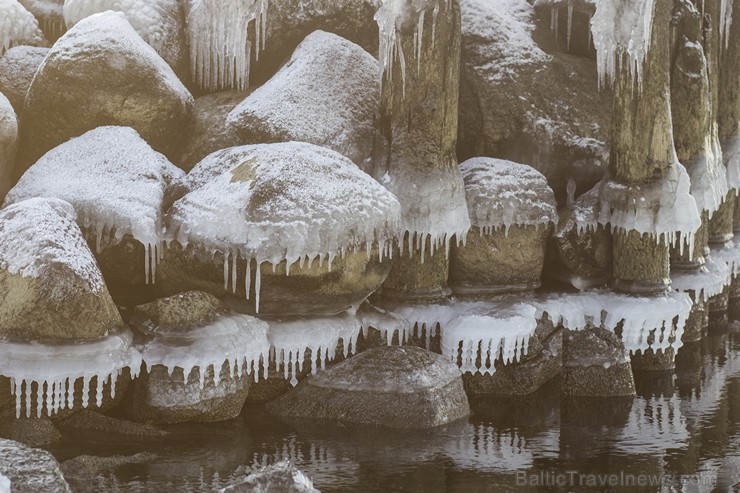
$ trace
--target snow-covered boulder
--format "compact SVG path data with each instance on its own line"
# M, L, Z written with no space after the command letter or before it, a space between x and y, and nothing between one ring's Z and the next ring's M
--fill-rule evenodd
M220 493L252 493L257 492L274 493L321 493L318 489L314 488L312 482L303 472L296 468L287 460L283 460L271 466L264 467L258 471L247 476L244 480L222 489Z
M306 380L290 393L266 405L269 411L284 417L330 420L351 424L381 426L395 428L428 428L443 425L468 416L470 411L460 372L456 365L441 356L417 347L380 347L368 350Z
M463 176L472 227L464 245L452 245L449 283L453 290L462 294L474 294L529 290L539 287L548 239L557 220L556 202L545 176L530 166L513 162L491 158L473 158L459 165Z
M104 337L122 328L123 322L108 292L99 269L76 222L76 215L72 206L62 200L37 198L28 200L6 207L0 211L0 300L0 333L4 338L20 341L42 340L60 342Z
M606 90L598 91L597 73L593 59L571 56L551 49L557 45L548 25L536 20L533 6L526 0L461 0L463 40L462 47L458 152L461 159L482 156L500 157L532 165L546 176L559 199L564 198L568 178L575 178L581 191L588 189L600 179L608 163L608 139L611 126L611 94Z
M290 142L229 148L212 154L199 163L188 175L191 192L175 203L168 213L168 239L173 240L159 268L156 287L163 293L171 294L191 289L203 290L242 304L244 309L266 314L335 314L359 304L383 282L390 266L388 249L399 228L399 204L394 196L339 153L310 144Z
M188 172L199 162L211 153L234 146L239 145L239 140L231 127L227 125L227 115L249 95L251 91L224 91L201 96L196 98L193 110L193 118L189 130L189 135L178 164L181 168Z
M229 114L227 122L243 143L302 141L333 149L365 169L371 157L375 129L374 124L379 105L378 62L360 46L336 35L322 31L316 31L308 36L298 47L288 63L270 80L251 94Z
M63 8L64 0L18 0L22 5L35 16L46 38L52 43L54 42L66 32L67 28L64 21L63 12Z
M70 489L60 469L60 465L50 453L44 450L32 448L11 440L0 439L0 489L4 482L10 486L10 490L14 493L37 493L41 491L51 493L70 493Z
M146 334L146 341L139 345L146 371L135 382L132 397L127 403L129 415L137 421L164 423L195 421L218 421L234 418L239 414L248 394L251 381L259 378L260 362L268 360L270 344L267 338L268 324L248 315L236 315L214 296L198 292L188 292L138 307L133 314L133 323Z
M29 89L22 119L27 122L22 131L23 146L22 165L27 167L49 150L70 139L102 125L116 125L133 127L154 149L170 156L178 156L191 114L193 98L172 70L151 47L133 29L122 13L106 12L88 17L79 22L56 42L39 68Z
M47 153L27 170L6 198L6 204L12 204L34 197L54 197L70 203L75 209L79 225L98 254L104 277L115 294L127 292L134 286L143 286L154 278L158 257L163 254L164 212L184 191L184 172L170 163L163 155L153 150L132 127L99 127L60 145ZM116 248L123 241L123 246Z
M42 46L48 45L43 33L39 27L38 22L32 13L27 10L23 6L18 0L0 0L0 18L4 20L0 28L0 55L13 46L23 45Z
M12 186L14 181L15 161L18 141L19 125L15 112L9 100L0 91L0 200L1 202L7 192Z
M63 5L63 15L67 28L71 28L81 20L91 15L111 10L123 13L131 25L142 38L179 74L185 74L187 70L188 51L186 41L185 24L178 0L64 0Z
M34 75L48 53L49 48L29 46L16 46L7 51L0 59L0 91L9 99L17 114L21 115L27 93Z

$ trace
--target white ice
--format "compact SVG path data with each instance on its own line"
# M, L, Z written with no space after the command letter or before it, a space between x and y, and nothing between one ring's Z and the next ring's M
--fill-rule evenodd
M723 45L726 50L729 47L730 35L730 30L733 20L733 0L720 0L720 17L719 21L720 37Z
M294 387L298 383L297 374L303 370L306 355L310 351L310 364L311 374L315 374L319 368L325 369L327 361L333 361L336 357L336 351L340 338L343 343L343 356L346 357L356 351L356 346L362 323L354 313L346 313L331 317L306 318L285 320L269 320L269 339L273 349L277 371L283 370L286 380L290 375L290 382Z
M252 48L248 33L249 26L253 23L257 48L257 56L265 41L266 19L269 0L185 0L190 48L191 71L194 79L202 89L210 91L229 88L244 90L248 87Z
M11 482L9 478L0 473L0 493L11 493Z
M728 184L731 189L735 190L736 194L740 193L740 123L738 123L735 135L722 142L722 154L727 172L727 178Z
M120 242L125 234L130 234L146 247L145 269L148 281L150 272L153 280L158 257L162 255L163 211L165 196L171 188L181 185L185 177L184 172L170 163L164 156L154 151L133 129L126 127L99 127L52 149L27 171L6 197L5 206L33 197L53 197L67 201L76 209L79 226L95 240L98 249L106 245L113 236L113 244Z
M557 40L559 32L559 16L561 7L567 7L567 49L570 50L573 22L574 9L577 8L592 13L595 6L596 0L535 0L535 7L545 6L550 8L550 27ZM591 40L589 35L589 45Z
M373 244L377 244L381 260L390 253L391 240L400 235L400 208L397 199L347 158L333 151L310 144L290 142L229 148L209 155L193 169L188 178L193 191L175 203L168 214L169 221L168 236L183 245L194 243L212 252L220 251L233 262L239 257L250 260L255 259L258 266L267 261L275 266L285 259L288 266L297 261L302 266L318 257L321 263L326 259L330 270L333 258L350 250L360 251L364 247L370 256Z
M34 14L39 22L44 32L53 36L62 36L66 30L65 24L63 18L63 6L64 0L19 0L20 3L28 10Z
M471 225L478 227L483 235L502 228L508 233L510 226L545 226L558 221L557 206L554 195L544 175L530 166L500 159L478 157L470 159L459 165L463 176Z
M30 343L13 343L0 340L0 374L11 379L11 390L16 399L16 416L20 418L22 406L25 404L27 418L31 416L32 398L36 396L36 416L41 417L43 409L49 416L63 409L73 409L75 405L74 384L78 379L83 379L82 407L87 407L92 395L98 407L102 404L104 384L110 383L111 397L115 397L115 384L123 369L130 368L132 376L137 376L141 365L141 356L137 350L131 347L133 336L128 330L105 338L90 342L62 345L49 345ZM94 376L98 382L95 390L89 387Z
M230 377L239 378L252 373L256 382L259 377L259 369L261 363L266 377L270 346L268 339L268 324L251 316L243 315L233 315L222 317L208 325L187 330L169 330L155 329L153 338L140 346L141 355L148 372L155 365L165 365L171 377L176 368L182 368L185 384L195 368L199 367L200 389L205 387L205 376L208 369L212 367L215 385L219 386L221 370L224 363L229 362Z
M671 285L674 290L682 292L693 291L700 298L706 300L722 293L723 289L731 283L731 277L732 273L731 266L733 261L732 256L736 254L733 249L713 250L711 257L706 260L706 264L696 271L673 270L671 273Z
M13 46L30 44L37 45L45 45L45 38L39 27L38 22L32 13L27 10L16 0L0 0L0 55Z
M724 262L728 267L733 278L740 275L740 235L736 235L732 242L719 248L712 248L711 253L711 259L717 262Z
M716 124L713 124L714 129L706 135L703 148L699 155L695 158L693 163L685 163L689 170L691 195L695 198L698 211L707 211L710 218L719 208L724 201L729 190L728 179L731 171L723 165L722 149L717 134Z

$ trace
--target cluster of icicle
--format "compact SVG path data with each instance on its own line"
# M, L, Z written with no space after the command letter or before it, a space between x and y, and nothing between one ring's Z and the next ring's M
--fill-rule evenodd
M730 249L727 251L719 250L719 254L714 253L718 251L712 251L711 258L707 258L705 265L695 271L677 271L675 270L671 272L671 285L674 290L682 292L694 292L699 299L707 300L712 297L721 294L726 286L731 283L732 270L728 262L721 257L725 256L729 257L738 254ZM736 260L728 258L731 262Z
M190 45L191 71L194 79L202 89L210 91L229 88L244 90L248 87L252 48L248 33L249 26L254 22L254 27L258 56L260 48L264 48L268 0L188 0L188 15L187 20Z
M438 322L439 316L431 315L428 320L421 320L417 316L417 322L411 324L403 315L405 311L418 309L423 311L423 308L412 305L401 305L392 311L374 306L368 302L364 302L358 315L361 322L363 335L367 339L370 327L380 332L381 338L389 346L393 344L394 338L397 334L399 345L407 344L414 336L420 337L424 334L425 348L430 350L431 344L431 338L438 335ZM433 307L438 305L429 305Z
M720 0L720 15L719 26L722 43L725 49L729 48L730 30L733 20L733 0Z
M695 199L698 211L707 211L710 218L719 208L724 201L729 190L728 181L735 174L723 165L722 149L717 134L717 126L715 122L712 130L706 134L703 149L689 166L690 172L690 184L691 194Z
M632 77L641 86L645 61L648 54L652 32L652 24L656 0L597 0L595 13L591 21L591 30L594 44L597 54L597 66L600 86L612 85L618 72L625 62Z
M49 37L50 41L62 36L66 31L66 26L63 17L63 8L64 0L19 0L20 3L36 17L40 24L43 31Z
M727 172L727 179L729 188L735 190L736 194L740 194L740 124L738 124L738 128L734 135L727 139L722 144L722 155Z
M63 409L73 409L77 404L75 400L75 382L82 378L82 407L87 408L92 391L90 387L92 380L96 379L95 400L97 407L102 405L104 385L110 385L111 398L115 396L117 378L125 368L130 368L133 377L137 375L141 364L141 357L138 351L131 347L133 336L130 331L126 331L95 341L75 344L51 345L0 342L0 346L3 356L0 360L0 374L10 378L12 392L16 400L16 417L20 417L23 407L27 418L32 415L32 409L35 404L35 416L41 417L44 409L49 416Z
M560 7L564 4L567 8L567 49L570 50L574 9L577 7L583 8L587 6L589 10L593 10L594 0L535 0L535 6L550 6L550 29L558 39L559 27ZM589 30L589 48L591 41L591 33Z
M45 42L44 36L39 27L38 22L32 13L27 10L16 0L0 0L0 55L13 46L21 44L28 44L43 45Z
M733 278L740 275L740 237L736 235L732 242L719 248L712 248L711 253L711 258L717 261L725 263L729 269L730 273Z

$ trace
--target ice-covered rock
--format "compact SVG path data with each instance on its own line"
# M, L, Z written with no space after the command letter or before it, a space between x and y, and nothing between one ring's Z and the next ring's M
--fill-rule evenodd
M463 245L454 245L451 253L449 282L453 290L462 293L498 292L533 289L539 286L548 238L557 219L555 198L544 175L527 165L491 158L473 158L460 165L464 181L470 219L472 227Z
M56 42L39 68L30 87L22 118L27 122L22 132L25 152L22 156L22 164L26 167L52 148L101 125L131 126L156 150L170 156L179 156L191 114L193 98L171 69L151 47L133 29L122 13L109 11L87 17L78 23Z
M173 246L159 270L162 290L200 289L222 296L232 293L238 299L247 300L254 296L254 310L266 314L331 314L341 312L363 300L382 283L390 266L388 257L391 241L399 232L399 205L394 196L360 170L348 159L331 150L304 143L279 143L230 148L210 155L192 170L188 178L192 191L174 204L168 214L168 234Z
M178 0L65 0L63 7L64 20L67 28L71 28L79 21L91 15L109 10L122 12L131 25L142 38L157 51L160 56L178 73L185 72L187 65L188 55L185 34L185 25L180 6Z
M722 293L725 287L729 286L731 282L733 269L732 256L732 248L729 246L715 251L721 252L715 257L713 253L711 258L707 259L705 265L694 271L680 270L671 271L672 288L677 291L682 292L692 292L705 301Z
M269 411L284 417L330 420L352 424L381 426L395 428L428 428L445 424L467 416L469 412L469 405L463 387L460 373L456 366L441 356L416 347L380 347L366 351L304 381L289 393L267 405Z
M0 489L3 482L8 485L13 493L31 493L41 491L51 493L70 493L70 489L63 476L59 464L49 452L39 449L31 448L11 440L0 439Z
M15 112L9 100L0 91L0 202L14 183L14 172L19 130L19 123Z
M278 493L320 493L318 489L314 488L313 483L303 472L296 468L287 460L283 460L271 466L264 467L248 476L243 480L221 490L220 493L247 493L262 492L269 493L273 492Z
M49 48L28 46L17 46L8 50L0 58L0 91L9 99L17 114L21 116L26 96L34 75L48 53Z
M49 41L53 43L67 31L63 15L63 8L64 0L18 0L22 5L36 17L42 30Z
M32 13L27 10L18 0L2 0L0 3L0 16L4 21L0 33L0 55L13 46L24 45L41 46L45 46L47 43L43 33L39 27L38 22Z
M164 212L180 192L184 193L185 174L147 144L134 129L125 127L98 127L51 150L28 169L8 195L4 204L12 204L36 197L52 197L66 201L75 208L78 223L99 253L104 247L116 245L128 234L146 247L146 255L139 260L138 268L144 270L147 283L155 277L158 258L163 254Z
M378 62L358 45L331 33L316 31L308 36L298 47L288 63L270 80L251 94L228 115L227 123L244 143L301 141L332 149L347 157L365 169L371 158L375 129L374 125L379 103ZM335 77L335 73L341 73L342 77Z

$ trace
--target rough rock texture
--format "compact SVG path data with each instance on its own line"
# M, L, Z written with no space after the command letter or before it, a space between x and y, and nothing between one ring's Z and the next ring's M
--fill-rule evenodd
M408 248L404 248L403 254L397 248L393 255L395 261L382 287L381 294L384 299L397 300L424 300L431 301L445 298L450 295L452 291L447 285L450 262L449 257L441 252L432 253L431 241L428 236L425 240L426 245L423 254L416 250L411 253ZM408 244L408 232L404 237L403 244Z
M503 2L490 2L486 0L462 0L462 45L458 157L463 160L476 156L495 156L532 165L546 176L560 201L564 200L567 181L575 178L579 191L587 190L600 179L608 163L608 145L611 113L610 92L606 90L598 91L597 76L593 60L553 50L557 46L550 31L548 18L535 19L533 7L525 0L507 0Z
M0 334L7 338L19 341L43 340L62 341L99 338L116 331L124 324L105 286L102 276L75 220L75 212L69 204L57 199L31 199L7 207L0 212L0 297Z
M37 447L50 444L60 439L61 435L52 422L46 418L28 418L16 419L14 410L0 416L0 437L19 442L31 447Z
M28 46L17 46L7 51L0 59L0 90L9 100L18 115L22 114L25 98L32 81L33 77L49 51L49 48Z
M610 397L635 395L635 386L630 363L625 352L624 346L614 333L602 328L592 327L586 330L576 331L565 331L563 338L563 367L562 394L570 396L593 396Z
M40 27L48 41L53 44L58 38L66 32L66 27L63 15L63 8L64 0L18 0L22 5L35 16L39 23Z
M18 139L19 125L15 112L9 100L0 91L0 201L1 203L6 193L12 186L14 182L13 177Z
M220 317L232 311L225 304L213 295L198 291L189 291L166 298L162 298L147 304L137 306L132 313L129 323L136 327L139 331L149 334L158 329L169 331L181 331L204 326L216 321Z
M73 414L69 417L57 423L58 427L62 432L72 434L91 434L99 436L103 435L112 440L119 440L123 437L134 438L138 440L143 439L156 439L164 437L168 435L166 431L147 424L137 423L107 416L90 410L82 410Z
M157 457L154 453L142 452L129 456L119 456L99 457L87 455L81 455L66 461L61 464L61 470L67 480L74 491L79 492L95 491L101 488L99 480L100 476L126 465L139 464L143 465L152 463Z
M349 158L361 167L366 167L371 159L375 131L374 122L379 105L378 61L358 45L331 33L316 31L308 36L298 47L288 63L270 80L251 94L229 114L227 122L242 143L263 143L297 141L307 142L332 149Z
M268 410L283 417L329 420L362 425L371 425L395 428L426 428L442 425L467 416L469 412L469 406L464 391L460 373L456 366L439 355L414 347L380 347L368 350L310 378L301 383L291 392L268 404Z
M289 461L285 460L272 465L265 467L258 471L251 474L244 480L223 489L221 493L320 493L318 489L314 488L312 482L303 472L292 466Z
M51 454L43 450L30 448L12 440L0 439L0 473L11 481L12 493L19 493L69 493L70 489L65 480L58 463Z
M184 147L180 159L176 163L184 170L188 172L200 161L210 154L219 150L238 145L238 139L232 129L225 123L229 113L250 94L250 91L225 91L196 97L193 109L193 118L189 129L187 142Z
M191 114L193 98L172 70L159 56L134 30L121 13L108 12L88 17L77 24L55 44L38 70L29 90L22 119L27 122L22 131L22 151L17 175L21 174L26 168L47 151L71 138L102 125L116 125L132 127L156 150L170 156L178 156ZM107 69L100 71L101 64Z

